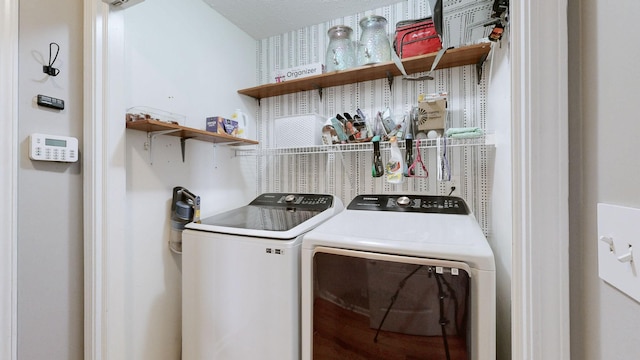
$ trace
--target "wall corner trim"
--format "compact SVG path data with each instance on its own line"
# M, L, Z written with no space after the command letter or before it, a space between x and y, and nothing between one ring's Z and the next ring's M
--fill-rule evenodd
M102 150L105 133L102 128L104 105L106 101L106 63L104 58L106 50L107 36L105 26L108 22L108 5L91 0L84 0L84 92L83 155L82 160L83 164L84 230L85 245L84 256L84 314L84 358L88 360L99 360L106 359L106 318L107 306L105 299L107 288L105 281L106 271L104 266L106 254L104 244L107 231L103 209L107 201L104 189L104 173L105 161Z
M17 200L19 146L18 137L18 60L19 0L0 0L0 49L0 80L0 111L0 160L2 164L0 174L0 234L0 359L17 360L17 215L18 211Z
M513 128L512 135L513 197L514 201L513 230L512 322L513 326L512 355L513 359L570 359L569 265L568 248L569 241L568 222L568 85L567 2L551 0L536 1L525 0L521 2L512 2L511 12ZM549 19L542 24L537 19Z

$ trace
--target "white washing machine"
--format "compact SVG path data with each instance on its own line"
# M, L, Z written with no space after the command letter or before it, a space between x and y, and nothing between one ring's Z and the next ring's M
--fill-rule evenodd
M462 198L457 197L381 195L363 195L355 197L346 210L304 235L302 248L302 359L459 359L490 360L496 357L495 265L493 253L475 218Z
M292 360L300 358L300 248L302 235L344 209L342 201L330 195L306 194L284 194L271 193L260 195L249 204L187 225L182 238L182 328L183 360L240 360L253 359Z

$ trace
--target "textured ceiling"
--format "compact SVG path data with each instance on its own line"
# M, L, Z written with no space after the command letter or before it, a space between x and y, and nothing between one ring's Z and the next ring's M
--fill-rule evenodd
M257 40L299 29L311 25L317 24L338 18L378 8L384 6L401 2L403 0L238 0L234 1L226 0L202 0L223 16Z

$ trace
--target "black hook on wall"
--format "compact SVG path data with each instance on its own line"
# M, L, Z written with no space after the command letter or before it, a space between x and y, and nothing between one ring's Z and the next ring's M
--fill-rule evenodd
M56 76L60 73L59 69L53 67L53 65L57 59L60 49L59 45L57 43L53 42L49 44L49 64L47 65L43 65L43 72L51 76ZM55 55L53 59L53 61L51 57L52 53L52 49L54 45L57 47Z

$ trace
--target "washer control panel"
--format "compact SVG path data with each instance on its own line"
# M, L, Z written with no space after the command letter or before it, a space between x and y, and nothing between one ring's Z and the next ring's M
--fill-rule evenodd
M248 205L258 206L279 207L302 209L309 210L324 210L333 206L333 195L313 194L302 194L280 193L266 193L259 196Z
M464 200L460 197L444 196L410 195L360 195L353 199L347 208L349 210L391 211L402 212L434 213L451 214L467 215L471 212Z

